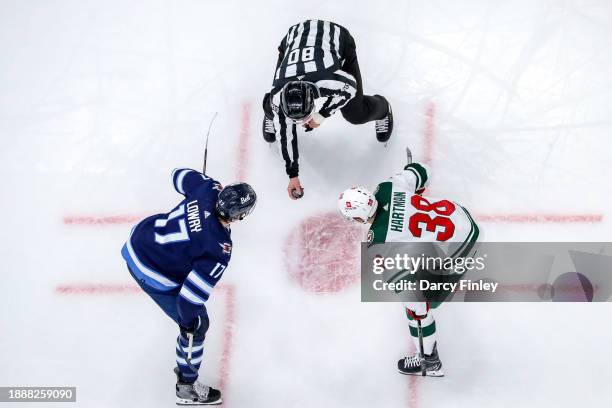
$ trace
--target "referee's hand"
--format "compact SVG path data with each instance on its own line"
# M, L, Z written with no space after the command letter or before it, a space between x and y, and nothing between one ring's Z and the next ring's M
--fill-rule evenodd
M312 129L314 129L320 126L315 120L311 118L310 120L303 125L307 130Z
M304 192L303 193L303 188L298 177L292 177L294 178L290 178L287 190L289 196L292 200L296 200L302 197Z

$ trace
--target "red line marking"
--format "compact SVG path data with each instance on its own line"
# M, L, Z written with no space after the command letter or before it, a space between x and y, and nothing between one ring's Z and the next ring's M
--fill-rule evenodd
M128 224L136 223L146 217L142 215L121 215L99 216L81 216L75 215L73 216L65 216L63 219L63 223L67 225L98 225L96 226L105 225Z
M409 392L410 390L408 397L408 407L411 408L417 408L418 406L418 377L416 376L411 375L407 377L409 377L408 384Z
M239 137L236 167L235 179L239 181L244 181L246 178L246 172L248 164L249 152L248 148L249 136L249 128L251 105L248 101L242 104L241 113L241 120Z
M604 214L531 214L527 213L503 214L475 214L476 221L484 223L501 223L524 224L564 224L571 223L575 224L580 223L591 224L603 222ZM134 224L145 217L141 215L117 215L113 216L66 216L63 220L64 224L72 226L108 226L126 224Z
M220 379L219 386L222 391L225 391L229 380L231 358L232 354L234 333L235 317L235 289L233 285L225 285L225 308L226 314L224 322L223 340L223 347L222 351L219 371L220 373ZM224 392L224 405L227 401L227 393Z
M223 393L223 401L222 405L227 406L228 393L226 391L229 380L231 368L231 360L233 348L236 304L235 299L235 289L233 285L224 285L226 298L225 307L226 315L224 320L223 341L223 346L220 363L219 372L220 377L219 386ZM249 138L249 127L251 107L251 102L243 102L241 110L241 119L238 146L238 153L235 166L236 172L236 180L241 181L245 180L247 174L249 154L248 144Z
M424 144L423 162L431 167L432 164L433 154L434 132L434 121L436 110L436 106L434 102L430 101L427 106L425 114Z
M418 377L410 375L406 377L408 377L408 408L418 408ZM409 338L409 355L416 353L416 347L410 334L408 334Z
M79 283L75 284L68 284L58 285L54 290L56 294L63 295L98 295L121 294L131 295L136 294L144 294L144 291L136 284L91 283ZM234 297L234 287L230 284L220 284L214 288L216 292L232 292L230 296Z
M430 100L427 105L425 113L425 121L423 147L423 159L422 161L432 169L434 137L434 125L436 109L435 103L431 100ZM418 376L408 376L407 384L408 386L408 408L418 408L419 404L419 380ZM413 354L416 352L416 348L409 334L410 342L409 353Z
M432 169L434 136L434 123L436 108L435 104L431 99L427 105L425 113L425 121L423 147L423 162ZM408 392L408 408L418 408L419 404L419 380L417 376L408 376L407 384ZM410 338L410 342L409 353L416 353L416 348L411 337Z
M485 223L599 223L604 221L604 214L562 214L526 213L488 214L483 213L474 215L477 221ZM65 225L104 226L108 226L124 224L134 224L144 218L144 215L117 215L115 216L68 216L64 217L63 221Z
M55 288L55 293L63 295L97 295L120 294L133 294L142 293L142 289L138 285L132 284L80 284L60 285Z
M477 221L493 223L598 223L603 221L603 214L520 214L477 214L475 217Z

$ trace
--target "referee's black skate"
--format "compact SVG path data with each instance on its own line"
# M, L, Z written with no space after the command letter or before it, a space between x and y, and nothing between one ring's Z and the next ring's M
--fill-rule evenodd
M379 142L384 143L388 142L391 136L393 129L393 115L391 106L387 101L388 105L388 114L384 118L380 119L375 122L376 137Z
M274 143L276 140L276 134L273 121L269 119L264 115L262 126L262 131L264 140L269 143Z
M442 365L437 352L437 345L435 344L431 355L425 355L424 359L418 354L412 355L398 361L398 369L400 373L408 375L422 375L422 365L425 364L425 368L426 376L439 377L445 376L442 370Z
M176 405L186 405L190 406L199 405L217 405L222 403L221 395L220 391L211 387L204 385L197 381L194 383L186 383L181 381L179 368L175 368L174 371L177 376L176 391Z

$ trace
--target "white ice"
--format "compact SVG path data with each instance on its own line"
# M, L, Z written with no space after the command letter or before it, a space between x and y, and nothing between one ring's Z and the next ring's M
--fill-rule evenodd
M66 385L78 387L78 407L162 407L174 405L174 340L178 329L142 294L57 295L57 285L133 284L119 253L131 224L92 226L65 225L66 216L144 215L169 209L180 199L171 187L170 172L175 166L201 167L204 128L215 111L220 112L210 139L208 173L225 183L234 181L239 153L242 107L250 104L244 172L260 200L253 216L233 228L234 256L222 282L235 287L233 338L224 395L230 407L573 407L606 406L612 403L609 304L446 304L436 311L440 353L447 376L441 379L407 378L396 373L395 362L411 350L406 320L398 304L361 304L358 284L336 294L309 294L287 277L282 248L287 237L306 216L334 210L337 193L352 184L374 185L400 169L408 145L417 160L425 155L426 108L435 103L431 155L432 189L436 195L453 198L479 214L600 214L601 223L482 223L487 241L606 241L609 237L612 80L612 4L605 0L425 1L116 1L5 1L0 2L0 166L2 185L2 294L0 298L0 386ZM384 93L393 105L397 127L387 150L375 141L372 126L350 126L338 115L318 130L300 137L301 177L307 196L296 203L286 197L286 177L280 157L261 140L261 98L271 82L278 43L288 26L312 16L344 24L355 37L366 93ZM221 291L208 302L211 321L201 379L219 386L221 357L224 347L225 294Z

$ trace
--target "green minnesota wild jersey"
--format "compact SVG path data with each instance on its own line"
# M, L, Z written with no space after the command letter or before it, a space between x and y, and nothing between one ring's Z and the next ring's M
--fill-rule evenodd
M477 241L479 234L479 228L468 211L458 203L449 200L425 197L421 195L425 188L428 178L426 168L416 162L406 166L403 171L393 176L388 180L379 184L375 193L378 204L377 212L367 237L369 245L387 242L434 242L449 257L462 257L467 255Z

